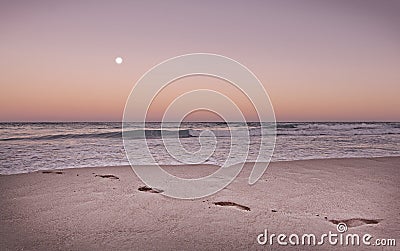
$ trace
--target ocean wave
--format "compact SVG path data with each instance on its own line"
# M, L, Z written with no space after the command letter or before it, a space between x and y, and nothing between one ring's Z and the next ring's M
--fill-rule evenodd
M189 130L136 130L126 131L123 133L121 131L109 132L94 133L70 134L72 133L64 134L55 134L39 136L27 137L13 137L0 139L0 141L30 140L48 140L71 139L82 139L86 138L90 139L97 138L122 138L122 135L124 134L125 139L140 139L144 136L148 139L160 138L165 137L174 137L178 134L180 138L196 137L192 130L188 129Z
M46 134L49 132L43 131L39 135L34 131L38 130L25 131L14 130L14 135L10 135L4 134L0 141L43 140L91 139L122 138L123 135L125 139L140 139L144 136L148 139L156 139L176 137L182 138L199 137L204 130L212 131L212 134L203 134L204 137L231 137L235 131L234 135L246 137L248 135L252 137L258 137L262 135L271 135L275 130L274 126L268 123L254 123L248 124L249 128L239 123L235 126L229 129L229 127L223 128L218 124L214 123L192 124L187 124L188 127L183 129L175 128L170 128L161 130L156 128L136 129L126 130L122 133L121 128L116 128L116 124L111 124L108 129L99 129L99 124L94 124L91 129L97 132L84 131L88 129L82 126L85 124L78 124L79 128L74 128L67 132L55 134ZM331 135L334 136L341 136L346 135L350 136L363 135L400 135L400 123L345 122L341 123L335 122L322 123L316 122L309 123L297 122L276 123L276 132L277 136L310 136L310 137ZM52 128L54 124L48 126ZM154 126L159 126L159 124L154 124ZM72 125L76 127L76 123Z

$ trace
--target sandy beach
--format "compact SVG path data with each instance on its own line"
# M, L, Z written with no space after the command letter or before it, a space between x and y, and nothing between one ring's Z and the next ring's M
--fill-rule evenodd
M271 163L263 177L253 187L247 184L250 168L244 168L236 180L221 191L206 198L194 200L178 200L165 197L156 190L146 189L129 166L70 169L0 176L0 250L193 250L309 250L354 249L354 247L332 246L327 243L321 246L281 246L276 243L263 245L257 244L257 236L267 229L271 233L299 234L312 233L319 235L331 231L337 233L336 225L339 221L347 223L348 233L369 234L377 238L392 238L400 240L400 157L310 160ZM213 171L216 166L167 166L165 170L183 177L201 177ZM378 249L372 246L362 246L361 250ZM385 250L396 250L396 247L386 247Z

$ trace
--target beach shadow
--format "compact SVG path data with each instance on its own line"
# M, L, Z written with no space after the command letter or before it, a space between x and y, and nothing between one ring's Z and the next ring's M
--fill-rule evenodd
M352 219L338 220L330 220L328 221L336 225L340 223L344 223L348 226L346 227L356 227L369 224L377 224L382 220L380 219L372 219L354 218L350 218Z
M45 170L47 171L42 171L43 174L64 174L64 172L60 171L51 171Z
M114 175L106 174L108 175L95 175L95 177L99 177L103 178L114 179L119 180L119 177L118 177Z
M153 193L162 193L163 191L163 190L155 188L153 188L145 186L142 186L138 188L139 191Z
M235 207L239 209L247 211L251 211L249 207L242 205L232 202L214 202L215 205L220 206L226 206Z

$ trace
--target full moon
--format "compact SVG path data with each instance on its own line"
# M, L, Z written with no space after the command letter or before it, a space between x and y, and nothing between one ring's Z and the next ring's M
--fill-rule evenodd
M121 57L117 57L116 59L115 57L115 61L117 64L121 64L123 61L123 59Z

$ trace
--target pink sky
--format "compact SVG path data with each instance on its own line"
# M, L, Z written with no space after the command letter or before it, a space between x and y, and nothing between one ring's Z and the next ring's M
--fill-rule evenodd
M262 82L270 97L279 121L400 121L400 28L400 1L136 1L9 1L0 3L0 121L121 121L125 102L134 84L149 68L171 57L194 52L206 52L220 54L234 59L247 66ZM159 105L152 108L152 116L156 119L161 116L164 107L175 94L187 90L189 85L194 88L211 86L219 81L205 77L178 81L160 97ZM252 113L243 99L238 96L237 100L251 119ZM222 83L213 85L221 91L229 92L229 88ZM118 56L123 57L124 62L118 66L113 59ZM186 82L185 87L179 86L179 82ZM205 118L203 113L197 119Z

